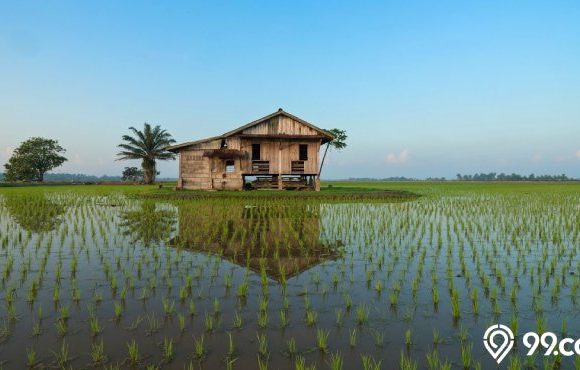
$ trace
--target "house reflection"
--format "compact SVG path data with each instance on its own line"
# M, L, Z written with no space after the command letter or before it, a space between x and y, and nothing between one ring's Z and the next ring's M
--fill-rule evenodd
M257 272L264 271L269 278L280 281L297 275L325 261L337 258L337 242L331 243L321 238L320 204L282 205L265 204L251 205L224 203L211 203L202 205L198 204L179 205L179 217L178 236L171 241L174 246L216 255L231 262Z

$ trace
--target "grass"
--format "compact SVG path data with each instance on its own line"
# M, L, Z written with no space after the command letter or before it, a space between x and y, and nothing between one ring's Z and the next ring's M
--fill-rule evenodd
M156 368L170 362L181 369L183 359L231 368L251 363L253 367L339 368L357 367L450 368L451 364L475 370L489 365L479 341L481 330L492 321L509 325L516 334L532 330L565 333L571 330L566 318L577 309L580 226L577 219L580 189L578 184L437 183L325 182L319 195L299 192L217 192L210 194L182 191L177 198L169 188L118 186L61 186L0 189L0 345L9 362L2 364L6 369L50 360L56 368L59 361L67 368L110 367ZM543 367L542 356L510 360L510 367ZM403 350L399 361L380 357L380 348ZM403 200L383 190L405 190L421 195ZM573 360L550 358L549 364L573 369ZM404 327L403 335L394 335L393 327ZM426 340L433 326L433 341Z

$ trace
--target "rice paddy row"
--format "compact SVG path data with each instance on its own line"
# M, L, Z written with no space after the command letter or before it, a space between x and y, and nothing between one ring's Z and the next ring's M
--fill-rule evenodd
M519 336L529 330L570 334L578 308L580 228L580 194L552 192L547 188L543 191L529 192L464 189L460 192L434 190L417 200L390 202L344 198L340 203L315 199L224 199L138 200L113 190L104 194L69 191L16 191L0 193L0 288L0 362L5 368L157 368L390 369L477 369L496 365L480 343L486 327L501 321ZM509 369L530 368L579 367L580 363L561 357L525 356L525 349L516 349L506 362Z

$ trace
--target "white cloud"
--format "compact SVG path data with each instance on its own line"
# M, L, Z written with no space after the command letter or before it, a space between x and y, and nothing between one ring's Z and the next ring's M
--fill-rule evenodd
M409 153L408 149L404 149L399 153L389 153L386 158L386 162L390 164L403 164L408 162L409 160Z
M577 150L575 154L576 158L580 159L580 149L578 150Z

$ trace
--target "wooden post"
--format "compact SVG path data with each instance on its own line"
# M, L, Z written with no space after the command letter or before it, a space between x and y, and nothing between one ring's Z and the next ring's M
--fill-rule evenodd
M282 167L282 143L283 142L279 141L279 145L278 162L278 190L283 190L282 175L281 169Z
M208 158L209 168L210 189L211 190L215 189L214 188L213 179L213 160L212 158Z
M179 175L177 184L177 188L179 189L183 189L183 176L182 178L183 170L183 157L181 153L178 153L179 159Z
M329 141L326 146L322 160L320 164L318 175L318 177L320 177L323 165L324 165L325 158L330 145L330 141Z

